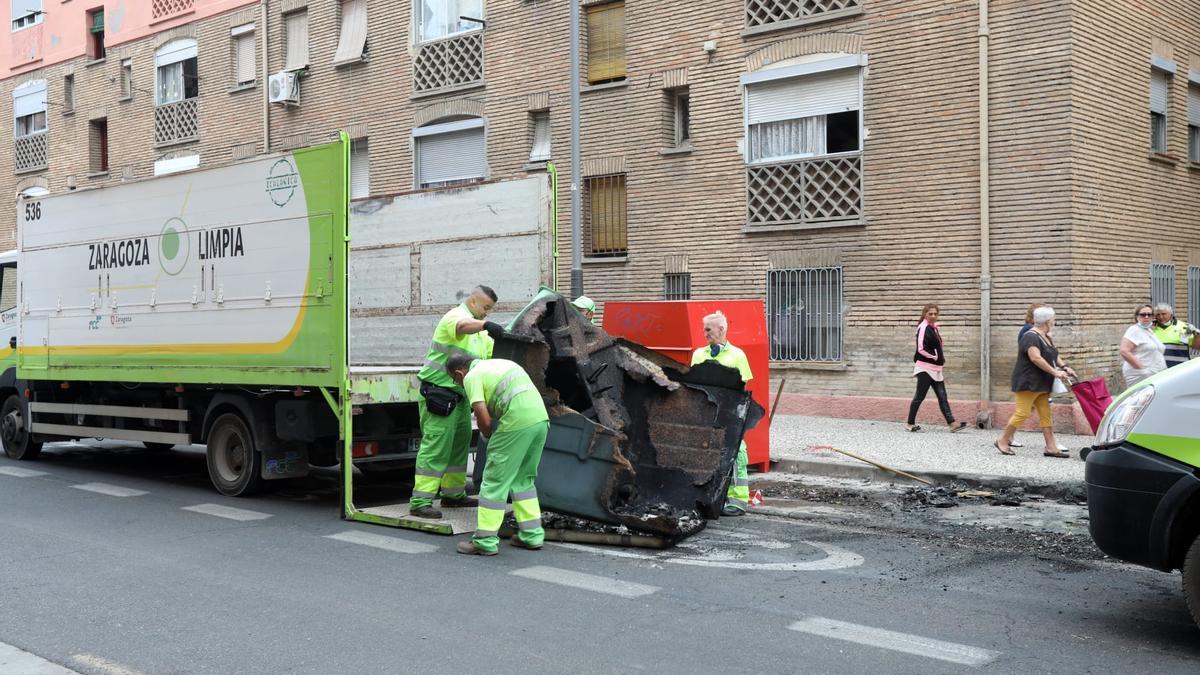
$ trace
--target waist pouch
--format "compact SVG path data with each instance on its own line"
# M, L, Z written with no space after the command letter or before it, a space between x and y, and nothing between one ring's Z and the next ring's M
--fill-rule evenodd
M422 381L419 391L425 399L426 408L430 413L440 416L449 416L463 397L452 390L428 382Z

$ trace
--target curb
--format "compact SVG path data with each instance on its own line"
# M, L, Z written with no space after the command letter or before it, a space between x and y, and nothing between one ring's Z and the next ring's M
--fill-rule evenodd
M1035 494L1054 499L1061 499L1065 497L1077 497L1085 488L1084 481L1039 481L1035 479L1008 476L947 472L928 472L912 470L904 471L938 484L960 481L974 486L1001 489L1021 486L1028 494ZM867 480L907 486L918 486L923 484L869 465L856 465L796 459L780 458L772 460L772 471L791 474L834 478Z

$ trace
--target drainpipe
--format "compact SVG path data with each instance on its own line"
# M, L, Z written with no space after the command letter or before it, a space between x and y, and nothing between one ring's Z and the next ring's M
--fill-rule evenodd
M978 56L979 106L980 245L981 249L980 300L980 408L976 421L990 427L991 423L991 394L990 323L992 278L990 260L990 193L989 164L989 71L988 66L989 42L988 0L979 0Z
M269 121L269 99L270 91L269 82L270 72L268 60L269 56L269 50L268 45L269 41L268 10L269 0L260 0L260 12L262 29L260 40L263 66L262 87L263 94L262 103L262 117L264 144L264 153L270 153L270 145L271 139Z

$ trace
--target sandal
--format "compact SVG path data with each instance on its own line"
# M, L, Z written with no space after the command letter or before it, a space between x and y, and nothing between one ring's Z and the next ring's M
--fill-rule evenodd
M964 429L967 427L967 423L965 421L961 421L956 424L951 424L949 429L950 433L955 433Z
M922 427L919 425L914 425L910 426L905 424L907 431L912 432L918 432L922 431Z
M1055 450L1057 451L1051 452L1044 452L1044 456L1048 457L1057 458L1068 458L1070 457L1069 453Z
M994 442L993 445L1001 454L1008 455L1015 455L1016 453L1010 448L1001 448L998 444L998 442Z

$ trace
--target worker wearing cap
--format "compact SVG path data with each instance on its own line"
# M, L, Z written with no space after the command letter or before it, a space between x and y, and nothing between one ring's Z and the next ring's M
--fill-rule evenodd
M459 542L457 551L463 554L491 556L497 553L499 531L503 523L510 493L517 531L510 541L514 547L536 550L542 548L544 536L535 484L537 471L549 428L548 415L540 393L524 369L516 363L503 359L478 360L461 353L450 356L447 366L453 380L464 388L481 434L489 440L480 493L476 532L470 541Z
M1152 328L1153 334L1162 342L1165 347L1164 357L1168 368L1184 363L1190 359L1190 350L1195 347L1197 330L1186 322L1180 322L1174 315L1172 306L1165 303L1159 303L1154 308L1155 322Z
M715 361L727 367L737 370L743 382L748 383L753 377L746 354L740 349L727 341L728 321L722 312L718 311L703 318L703 330L708 344L696 350L693 354L691 362L692 366L708 361ZM733 478L728 489L726 503L722 510L722 514L728 516L740 516L745 514L749 501L748 459L746 445L743 439L739 447Z
M596 307L595 302L586 296L582 295L575 299L572 303L588 320L594 323L594 315Z
M466 472L471 433L469 406L463 403L465 393L460 383L454 380L447 369L447 359L457 354L486 358L491 356L494 339L503 335L503 327L485 319L492 311L497 300L496 292L487 286L476 286L463 303L447 312L437 324L423 367L418 374L420 385L419 415L422 437L417 457L410 512L414 517L441 518L441 511L433 507L433 499L440 493L442 507L463 507L476 505L476 500L469 498L466 492Z

